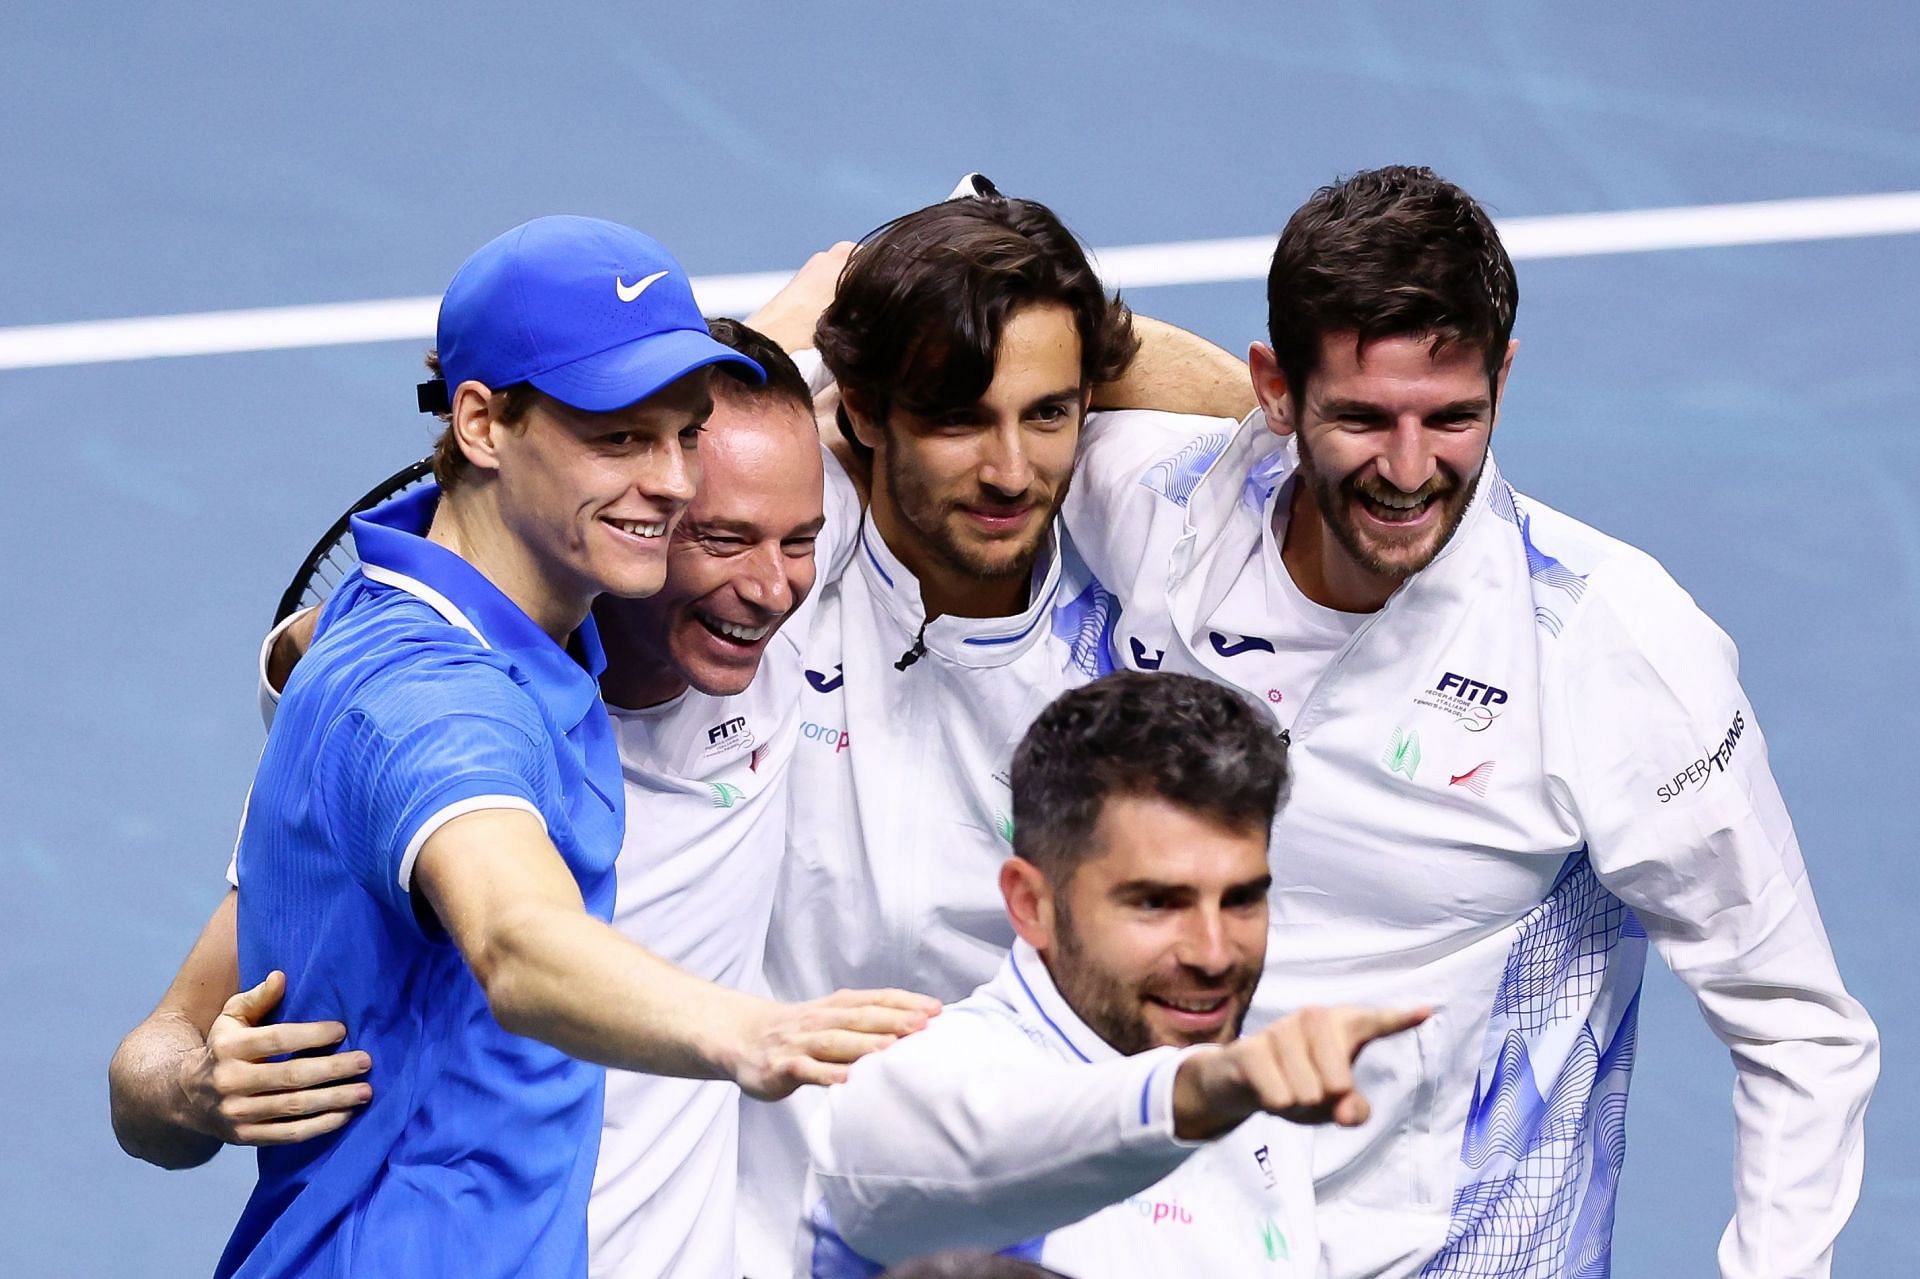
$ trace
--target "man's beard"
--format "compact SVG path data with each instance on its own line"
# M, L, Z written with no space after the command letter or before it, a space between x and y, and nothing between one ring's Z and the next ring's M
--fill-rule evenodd
M1119 1053L1128 1057L1161 1045L1146 1020L1142 999L1159 996L1160 981L1149 981L1144 987L1132 990L1103 970L1086 954L1062 899L1056 896L1056 935L1051 976L1065 1001L1083 1022ZM1227 974L1228 999L1239 1006L1225 1026L1218 1042L1229 1042L1240 1035L1260 973L1259 968L1242 965Z
M1457 472L1445 463L1437 463L1438 474L1419 491L1419 496L1434 496L1442 506L1439 528L1428 549L1415 560L1387 558L1362 538L1352 508L1359 495L1375 497L1384 492L1399 492L1374 477L1362 482L1358 471L1336 481L1324 475L1315 464L1304 434L1295 432L1298 455L1297 482L1311 494L1325 524L1344 551L1368 572L1395 580L1405 580L1428 566L1453 537L1475 494L1485 460L1471 481L1462 482Z
M928 550L950 568L969 577L985 581L1001 581L1030 575L1048 532L1061 495L1042 495L1031 487L1013 500L1032 502L1034 509L1031 528L1020 542L1001 541L993 543L990 551L957 535L951 521L961 517L956 507L934 495L900 463L894 450L886 450L884 466L893 503L901 520Z

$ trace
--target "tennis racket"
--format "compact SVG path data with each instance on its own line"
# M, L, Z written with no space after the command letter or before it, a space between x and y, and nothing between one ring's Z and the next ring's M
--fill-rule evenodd
M295 612L322 604L359 562L350 530L350 518L432 480L432 459L422 459L405 467L386 478L356 501L334 522L306 556L280 600L273 623L277 626Z

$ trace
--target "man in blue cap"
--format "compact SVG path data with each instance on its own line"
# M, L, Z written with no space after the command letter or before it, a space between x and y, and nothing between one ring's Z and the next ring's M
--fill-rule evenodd
M610 223L568 216L527 222L478 251L453 279L439 312L439 379L422 388L422 403L449 412L432 486L353 521L362 566L325 605L313 646L288 683L256 776L237 852L241 984L287 973L286 1021L342 1021L371 1059L370 1098L356 1122L317 1141L261 1149L259 1182L216 1273L221 1275L397 1273L478 1275L585 1274L585 1213L601 1119L601 1063L657 1073L732 1080L759 1097L844 1077L844 1063L922 1025L931 1005L904 993L786 1007L705 983L652 956L608 927L624 818L621 764L596 683L605 661L588 609L597 594L650 595L664 582L667 535L693 495L710 365L754 362L709 337L683 269L652 239Z

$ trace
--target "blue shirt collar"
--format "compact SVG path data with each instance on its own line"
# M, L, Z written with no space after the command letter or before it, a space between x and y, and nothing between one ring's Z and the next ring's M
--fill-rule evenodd
M598 681L607 661L590 614L575 633L582 657L579 662L467 560L425 537L441 493L437 485L430 483L350 520L362 572L369 580L414 594L452 624L472 633L484 645L510 655L517 672L564 732L578 726L599 700Z

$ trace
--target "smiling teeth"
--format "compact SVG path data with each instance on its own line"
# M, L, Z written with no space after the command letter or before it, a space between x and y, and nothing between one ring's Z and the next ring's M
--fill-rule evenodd
M1392 492L1377 494L1370 493L1366 496L1378 505L1397 510L1412 510L1425 504L1429 495Z
M709 624L718 632L730 638L747 643L756 642L765 636L771 628L770 626L750 627L709 618Z
M644 538L655 538L663 535L667 527L665 522L646 523L630 520L610 519L609 522L622 531L632 536Z
M1202 1014L1216 1011L1224 1001L1224 997L1208 1001L1184 1001L1163 999L1160 1001L1177 1010Z

